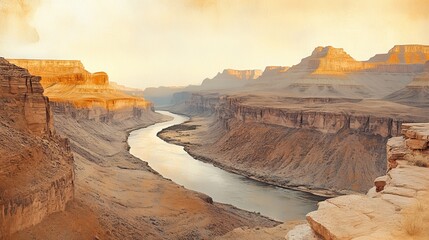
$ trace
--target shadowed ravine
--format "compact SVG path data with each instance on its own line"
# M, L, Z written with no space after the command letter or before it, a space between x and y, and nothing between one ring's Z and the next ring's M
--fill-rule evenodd
M317 206L317 202L324 199L307 193L280 188L263 183L235 174L225 171L210 164L196 160L183 150L183 147L165 142L157 137L157 133L163 129L173 125L177 125L189 119L186 117L162 111L160 113L174 117L171 121L161 123L142 129L134 131L130 134L128 141L130 147L130 153L144 161L147 161L151 167L165 177L189 189L204 193L212 197L214 201L230 204L243 209L250 211L258 212L275 220L283 221L288 220L304 219L305 215L309 212L315 210Z

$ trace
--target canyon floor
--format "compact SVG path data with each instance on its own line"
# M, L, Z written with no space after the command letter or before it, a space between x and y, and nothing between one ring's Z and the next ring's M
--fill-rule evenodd
M213 203L209 196L188 190L161 176L150 168L146 163L128 153L127 137L129 130L144 127L154 123L167 120L165 116L152 113L143 120L128 120L114 125L85 120L76 120L60 115L55 115L55 127L57 132L69 138L75 161L75 199L67 205L66 211L53 214L45 219L39 224L14 234L11 239L58 239L58 235L63 239L207 239L222 235L238 227L273 227L279 223L256 214L244 211L229 205Z

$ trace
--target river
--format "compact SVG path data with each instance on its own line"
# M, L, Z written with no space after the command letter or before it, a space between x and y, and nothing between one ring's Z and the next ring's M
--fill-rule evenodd
M141 129L131 132L128 141L130 147L130 153L139 158L149 163L149 166L158 172L163 176L189 189L204 193L212 197L214 201L233 205L242 209L253 212L258 212L263 215L278 221L293 220L304 219L307 213L316 209L318 201L325 199L308 193L281 188L260 182L232 173L223 170L208 163L205 163L195 159L184 151L183 147L168 143L157 137L157 133L163 129L173 125L180 124L190 118L164 111L158 112L175 118L171 121L160 123Z

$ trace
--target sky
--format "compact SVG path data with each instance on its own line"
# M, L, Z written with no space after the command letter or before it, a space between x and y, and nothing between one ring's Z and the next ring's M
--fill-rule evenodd
M292 66L308 55L318 46L332 46L342 48L357 60L366 60L377 53L384 53L397 44L429 44L429 0L231 0L12 0L0 0L0 56L8 58L67 59L81 60L90 72L103 71L108 73L111 81L133 87L177 86L200 83L205 77L212 77L224 69L263 69L267 66Z

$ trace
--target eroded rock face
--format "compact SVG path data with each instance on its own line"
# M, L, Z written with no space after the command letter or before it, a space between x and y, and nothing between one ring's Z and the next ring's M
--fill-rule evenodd
M289 70L292 72L298 71L306 72L310 72L313 74L327 74L331 75L344 74L344 72L348 72L362 69L361 64L349 55L341 48L336 48L329 46L325 47L316 47L309 57L305 58L298 64L294 66Z
M396 45L386 54L378 54L367 61L372 62L379 62L391 64L423 64L429 60L429 46L421 45Z
M66 113L73 117L78 116L93 120L106 122L123 120L130 117L134 117L139 118L146 111L152 111L152 104L142 98L128 95L110 86L108 75L104 72L91 73L86 70L80 61L64 60L39 60L11 59L10 61L19 66L27 68L29 72L35 75L41 76L41 84L45 90L44 94L53 102L53 112Z
M27 70L15 66L0 57L0 169L0 239L7 239L10 234L41 222L43 218L52 213L64 210L68 201L74 198L74 182L73 159L67 140L62 139L54 134L52 126L53 122L48 98L43 96L43 89L39 82L41 78L29 74Z
M335 198L319 203L319 210L307 214L307 220L314 231L325 239L404 239L410 237L405 231L403 224L410 208L419 204L419 198L429 191L429 169L427 164L429 160L429 151L421 146L427 144L429 133L429 123L420 124L403 124L402 129L403 136L390 139L387 144L387 163L389 167L387 175L377 178L374 182L375 187L371 188L366 195L348 195ZM412 239L425 239L425 236L416 236ZM419 141L418 145L410 141ZM425 205L426 199L421 204Z
M427 167L429 166L429 123L415 123L411 124L402 124L402 132L403 136L389 139L387 146L387 162L389 170L397 167L400 161L404 161L410 164L415 165Z
M383 137L396 136L400 134L402 120L389 117L384 117L371 115L355 114L349 114L345 112L326 111L320 110L314 110L279 108L273 108L257 106L247 103L240 98L232 97L226 97L217 108L218 115L232 117L244 123L252 123L250 122L276 125L289 128L306 129L313 129L325 133L335 133L345 129L349 129L370 134L379 135ZM330 99L318 99L322 102L329 103ZM317 99L308 99L308 101L313 101L317 102ZM334 98L330 101L336 101ZM225 118L223 121L229 120Z
M6 114L12 125L18 128L26 129L30 132L40 136L45 135L50 135L52 130L52 116L47 98L43 96L43 89L40 84L40 77L30 75L27 70L20 68L8 63L5 59L0 58L0 86L1 90L0 95L0 110Z

